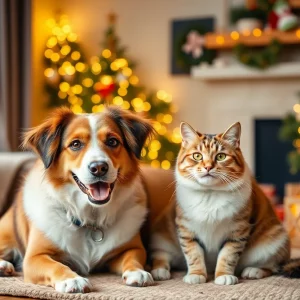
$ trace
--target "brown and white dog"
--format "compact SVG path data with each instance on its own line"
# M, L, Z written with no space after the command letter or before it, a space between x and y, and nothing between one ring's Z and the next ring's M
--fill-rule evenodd
M144 270L147 256L140 237L140 230L147 213L147 196L143 184L138 161L144 142L153 130L149 122L131 113L111 107L102 113L76 115L66 108L57 109L49 120L25 133L24 146L33 149L40 157L26 177L24 184L13 205L0 221L0 274L4 276L14 274L14 267L12 262L21 257L23 261L24 278L26 282L53 286L57 291L70 293L91 291L89 280L77 274L87 275L90 271L105 265L109 267L110 271L122 274L124 282L130 286L147 286L153 283L152 275Z

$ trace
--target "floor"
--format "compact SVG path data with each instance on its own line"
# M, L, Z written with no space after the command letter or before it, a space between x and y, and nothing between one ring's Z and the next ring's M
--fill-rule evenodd
M4 296L0 296L0 300L10 300L31 299L33 298L16 297ZM292 249L292 257L300 257L300 250L299 248L297 249ZM271 288L275 290L277 286L280 286L283 282L279 281L277 282L276 280L274 287ZM264 282L260 281L261 282L253 281L252 281L246 284L250 285L249 284L249 283L258 285L261 283L264 284ZM117 286L118 288L122 288L125 289L119 283L119 279L120 278L116 279ZM215 285L211 284L211 286L209 285L207 285L208 289L210 289L212 290L216 288ZM259 286L258 287L252 286L248 286L253 290L254 289L259 288ZM188 292L188 290L186 290L193 287L183 287L185 288L185 292ZM268 283L268 281L265 286L268 287L271 283L272 282ZM176 283L176 286L171 287L174 288L180 283ZM165 284L171 284L171 280L169 283L166 282ZM239 286L238 284L236 288L239 288L240 284ZM299 298L295 298L297 299L300 299L300 295L299 293ZM109 291L110 294L113 291ZM299 287L298 284L297 282L297 286ZM135 291L135 289L131 290L134 291Z
M24 299L29 300L34 298L28 298L18 297L4 296L0 296L0 299L3 300L17 300Z

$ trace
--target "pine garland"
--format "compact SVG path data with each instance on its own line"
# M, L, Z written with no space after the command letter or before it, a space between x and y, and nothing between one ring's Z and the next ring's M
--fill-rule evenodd
M271 12L273 8L275 0L271 1L273 0L257 0L257 5L258 9L265 11L267 13Z
M243 44L239 44L234 48L234 52L240 62L250 67L260 69L262 70L267 68L278 63L279 56L282 46L279 41L274 39L269 45L260 50L256 48L252 48L248 47Z

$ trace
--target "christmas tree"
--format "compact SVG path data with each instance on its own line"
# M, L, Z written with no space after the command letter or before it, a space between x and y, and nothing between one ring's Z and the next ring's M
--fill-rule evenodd
M45 71L47 79L46 87L50 95L50 104L55 106L60 105L68 105L75 113L88 112L99 112L103 111L106 105L115 105L127 110L131 110L143 115L153 120L153 124L157 134L155 138L147 142L141 153L144 160L148 162L154 167L161 167L168 170L174 162L181 142L179 128L169 129L173 120L173 115L177 109L172 103L172 96L162 89L155 93L146 93L144 87L140 84L139 79L134 73L135 63L126 57L126 49L121 46L115 31L115 27L116 17L112 13L109 17L109 26L106 32L101 55L92 57L88 63L84 60L84 56L81 54L75 65L71 54L75 52L81 53L78 44L73 40L70 46L71 55L61 55L59 60L56 58L53 62L52 55L48 59L51 64ZM60 71L66 73L65 67L72 67L73 74L61 75ZM47 76L50 68L53 70L57 70L54 78ZM61 28L55 30L55 32L64 32L64 27L66 24L59 22ZM53 53L61 52L62 48L54 51L53 47L46 50L52 49ZM67 34L65 41L70 41ZM58 26L55 23L53 30ZM60 46L59 41L55 44ZM64 16L63 20L67 20Z
M85 77L83 73L87 68L86 60L77 41L77 36L71 29L67 15L62 15L57 23L54 19L48 19L47 24L51 31L51 33L46 43L46 48L44 54L45 64L46 68L44 74L46 78L45 85L45 89L49 96L49 106L57 106L69 103L73 105L73 111L79 113L83 111L80 108L83 102L77 95L81 94L81 84Z
M291 173L294 174L298 173L300 170L300 104L298 103L293 106L294 113L290 113L284 118L283 123L280 129L279 136L281 140L286 141L290 141L295 149L288 153L288 157L287 157L290 168ZM300 99L300 92L299 97Z

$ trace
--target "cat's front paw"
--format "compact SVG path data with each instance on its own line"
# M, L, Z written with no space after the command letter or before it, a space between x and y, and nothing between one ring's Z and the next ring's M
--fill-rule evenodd
M188 274L184 276L183 280L185 283L192 284L198 284L205 283L206 281L206 277L202 275L192 274Z
M156 268L158 269L153 269L151 272L152 275L154 279L155 280L159 281L168 280L171 278L171 274L170 274L169 270L162 268Z
M129 286L142 287L148 286L154 284L154 281L150 273L147 272L143 270L138 270L134 271L125 271L122 276L124 283Z
M238 283L238 278L236 276L232 275L222 275L215 278L215 279L214 283L218 285L234 285Z

